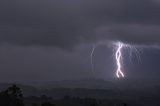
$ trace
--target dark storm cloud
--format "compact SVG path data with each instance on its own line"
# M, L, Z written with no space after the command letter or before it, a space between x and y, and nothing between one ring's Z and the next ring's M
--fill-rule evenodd
M1 15L0 20L0 41L3 43L9 43L19 45L25 45L56 46L65 48L69 48L81 43L85 43L98 42L104 40L106 41L119 40L129 43L142 44L160 44L160 30L159 32L160 24L160 13L159 15L160 7L160 3L155 0L101 0L98 1L94 0L59 0L61 1L53 0L8 0L6 1L0 1L0 11Z
M0 0L0 72L0 81L22 81L43 80L68 79L72 79L88 77L93 77L90 64L91 45L86 45L88 44L106 41L119 41L140 45L160 45L160 4L159 0ZM106 46L101 45L97 47L93 56L94 70L97 78L101 78L114 77L116 65L114 64L113 53L110 47L106 51ZM143 64L139 64L132 67L127 60L130 60L125 58L124 73L128 76L137 76L137 70L142 70L140 76L146 76L147 71L152 73L156 70L158 76L159 70L159 51L156 51L157 55L153 53L144 55L142 58L150 58L143 61ZM74 51L68 51L73 49L75 47ZM154 71L151 69L157 67ZM158 61L155 64L154 61Z
M83 55L76 52L72 52L57 48L43 47L28 47L7 45L6 44L0 46L0 73L0 83L3 82L9 82L38 81L47 81L54 80L73 79L84 78L90 76L91 76L90 67L88 64L89 62L87 58L87 62L84 58L89 57L87 56L83 57ZM82 50L76 50L80 52Z

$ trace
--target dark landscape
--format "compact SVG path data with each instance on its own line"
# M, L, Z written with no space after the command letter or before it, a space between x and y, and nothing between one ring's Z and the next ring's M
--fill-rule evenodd
M160 105L160 101L159 103L160 97L160 83L158 83L154 81L152 81L152 83L137 82L133 80L121 80L117 82L118 81L107 81L95 79L85 79L87 80L82 80L68 81L70 80L63 81L45 82L45 86L44 84L42 85L38 84L37 86L26 85L16 84L16 86L21 88L23 95L23 101L25 105L26 106L40 106L44 103L48 103L52 104L56 106L76 106L74 105L83 106L156 106ZM7 88L12 86L12 84L0 84L0 90L4 92ZM47 105L45 106L51 106L49 105L45 104Z

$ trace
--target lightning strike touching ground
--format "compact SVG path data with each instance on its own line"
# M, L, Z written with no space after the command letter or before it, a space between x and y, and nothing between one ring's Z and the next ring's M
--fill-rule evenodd
M116 74L118 78L123 77L124 77L124 75L121 69L122 66L121 65L122 56L121 49L123 48L123 44L119 42L118 45L115 55L116 58L117 68Z
M127 52L129 57L130 62L132 62L132 57L134 57L134 55L139 62L141 61L140 55L139 48L138 49L135 45L127 44L120 42L113 42L114 47L115 46L114 48L116 48L114 52L114 56L116 61L117 67L116 74L117 78L125 77L125 76L122 70L122 61L123 63L122 58L123 60L122 52L123 47L125 52L126 49L127 50L126 54ZM95 45L92 46L92 49L90 54L91 62L91 69L94 76L95 76L94 67L93 57L94 55L95 49L100 45L106 45L106 43L102 42L100 43L99 43Z

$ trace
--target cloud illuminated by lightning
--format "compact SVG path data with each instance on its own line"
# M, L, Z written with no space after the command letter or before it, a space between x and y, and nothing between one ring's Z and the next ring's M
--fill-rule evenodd
M130 60L131 61L133 56L133 52L135 55L134 55L137 59L139 61L141 60L140 55L139 49L137 49L137 47L133 45L129 44L126 44L119 41L120 42L111 42L111 44L115 45L111 47L115 48L114 49L114 53L115 61L117 66L116 73L117 78L121 78L125 77L125 76L122 69L123 69L122 65L123 61L122 62L123 58L122 50L125 51L126 49ZM93 58L95 50L99 45L105 45L108 43L104 42L101 42L96 45L93 45L92 50L90 55L91 59L91 64L92 72L95 76L94 70L94 67Z

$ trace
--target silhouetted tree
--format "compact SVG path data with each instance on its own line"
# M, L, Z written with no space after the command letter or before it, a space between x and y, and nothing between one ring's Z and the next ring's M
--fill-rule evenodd
M91 105L89 106L98 106L98 104L96 103L91 103Z
M98 106L98 104L96 100L96 99L89 98L85 98L84 101L84 106Z
M11 99L7 92L5 91L3 92L1 92L0 95L0 106L10 106L10 103Z
M70 100L72 98L68 95L65 95L64 98L64 100Z
M32 103L32 106L38 106L38 104L36 103Z
M42 95L40 98L45 101L49 98L45 95Z
M40 105L42 106L56 106L56 105L49 102L45 102Z
M123 106L128 106L128 104L127 103L123 103Z
M11 86L13 87L9 87L6 91L0 93L0 106L24 106L23 101L23 95L21 89L19 88L15 85Z

